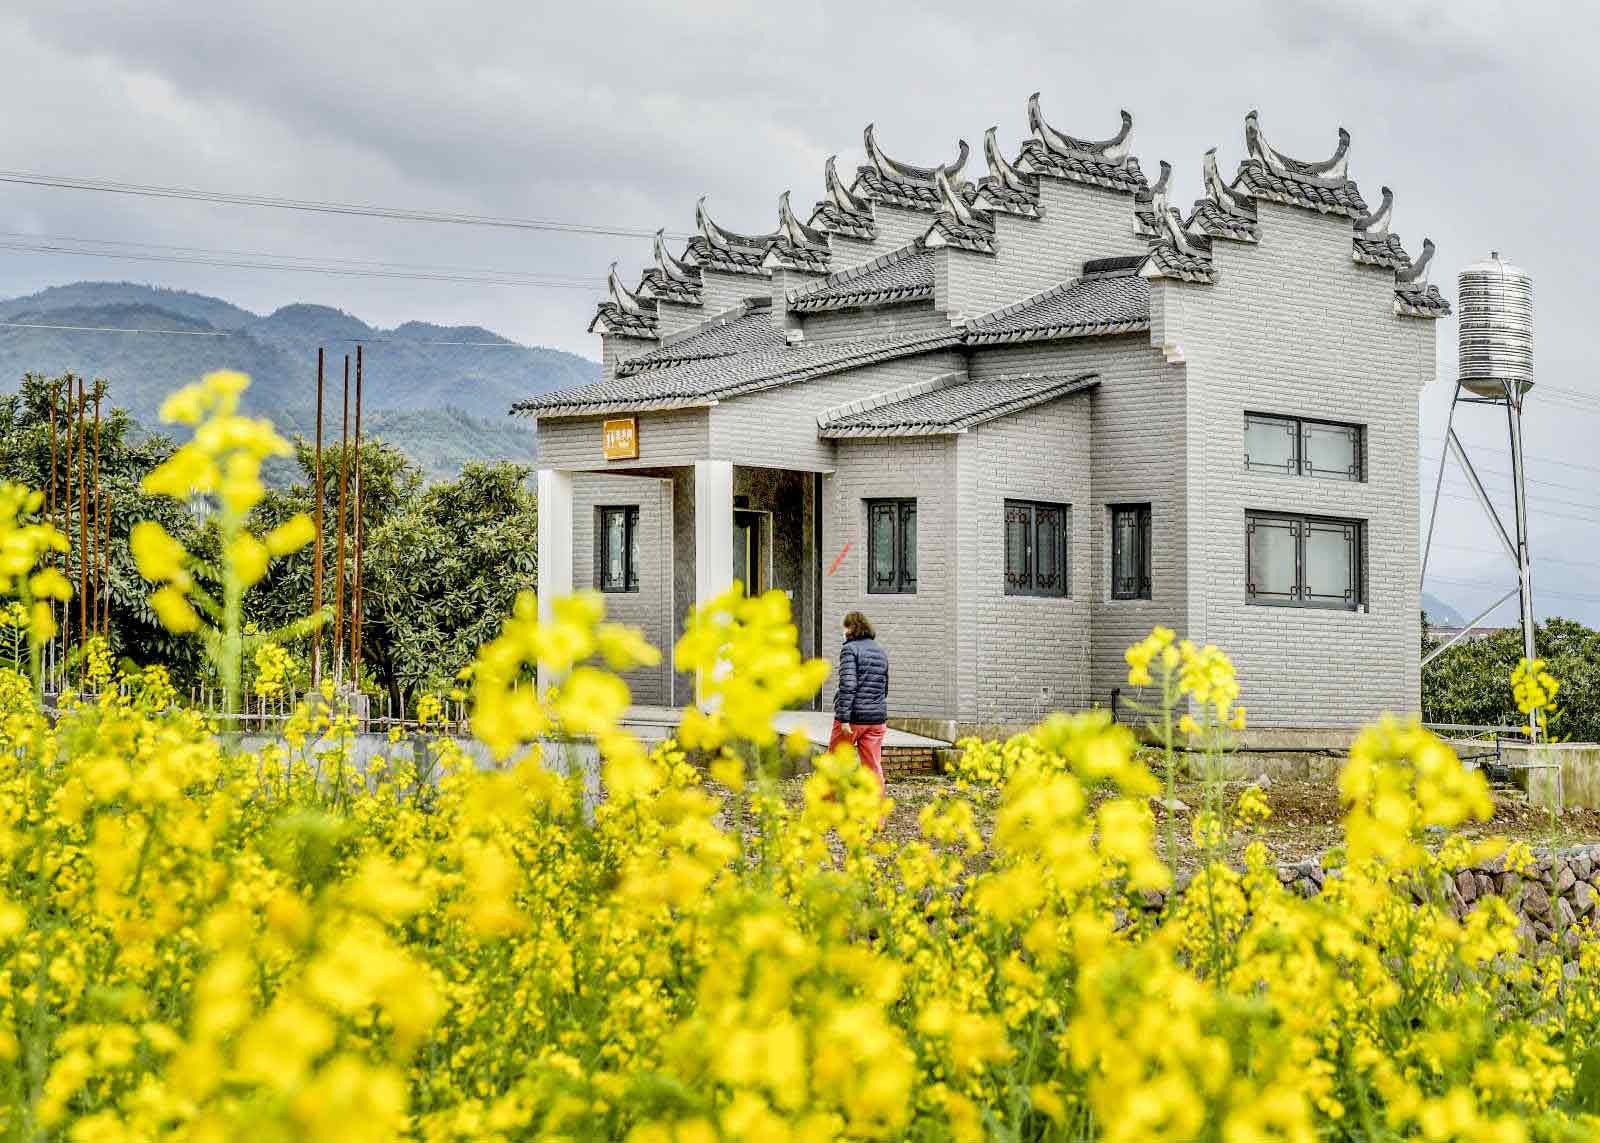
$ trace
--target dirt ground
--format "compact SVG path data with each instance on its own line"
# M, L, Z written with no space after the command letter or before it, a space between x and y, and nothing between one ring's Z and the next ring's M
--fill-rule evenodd
M1336 786L1330 779L1268 778L1261 788L1272 813L1259 834L1282 864L1316 856L1341 843L1341 813ZM1495 787L1495 814L1491 820L1462 828L1470 836L1500 835L1523 840L1537 847L1560 847L1600 842L1600 810L1569 810L1553 822L1547 810L1530 805L1520 790ZM917 818L924 807L954 789L952 781L944 776L890 780L887 793L895 805L884 828L892 839L901 843L921 837ZM1176 798L1186 806L1177 809L1180 869L1196 865L1190 834L1192 816L1203 803L1204 791L1197 781L1179 781ZM993 827L994 798L977 796L979 829L987 839ZM790 779L781 783L785 800L797 806L803 801L803 779ZM1241 780L1226 783L1226 797L1230 806L1249 782ZM1166 809L1152 802L1157 821L1158 845L1164 836ZM1240 852L1248 838L1234 846Z

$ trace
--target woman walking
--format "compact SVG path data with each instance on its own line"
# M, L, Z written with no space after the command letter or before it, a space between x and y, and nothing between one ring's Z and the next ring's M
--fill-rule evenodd
M873 626L860 611L851 611L843 621L844 642L839 654L838 685L834 700L835 719L830 737L829 750L847 741L855 747L859 760L874 776L882 792L886 792L881 755L886 728L889 679L888 655L876 640Z

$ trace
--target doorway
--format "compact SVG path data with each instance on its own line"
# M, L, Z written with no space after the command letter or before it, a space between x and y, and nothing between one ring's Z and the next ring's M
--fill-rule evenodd
M747 595L758 595L769 589L771 576L771 557L768 533L771 515L767 512L737 509L733 513L733 575L735 580L743 584Z

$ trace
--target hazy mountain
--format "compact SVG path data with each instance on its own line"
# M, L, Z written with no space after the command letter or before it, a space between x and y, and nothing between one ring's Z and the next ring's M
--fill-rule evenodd
M55 376L66 371L109 379L113 401L147 426L156 427L161 399L173 389L217 368L236 368L253 376L247 405L289 433L311 434L314 415L317 346L326 349L325 432L337 436L344 357L363 344L363 426L410 452L432 477L452 475L467 459L533 459L532 433L526 423L506 417L512 401L532 394L597 379L599 364L566 352L520 345L481 327L448 327L413 321L391 330L378 329L345 312L322 306L295 304L262 316L206 295L128 283L80 282L1 302L0 329L0 388L13 389L26 371ZM101 332L106 327L147 333Z
M1466 619L1458 610L1426 590L1422 595L1422 607L1431 625L1452 627L1465 625Z

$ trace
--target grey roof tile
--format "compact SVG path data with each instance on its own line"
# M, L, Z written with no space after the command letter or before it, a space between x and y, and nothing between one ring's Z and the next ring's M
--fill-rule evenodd
M974 380L963 374L951 374L908 385L868 399L825 412L819 419L819 435L828 438L934 435L955 433L1054 399L1087 390L1097 384L1097 374L1026 373Z
M914 243L879 257L861 266L831 276L820 283L791 292L788 297L790 308L800 313L917 300L932 297L934 284L933 253Z
M1446 316L1451 312L1450 304L1441 294L1437 286L1427 285L1411 287L1398 287L1395 292L1394 312L1399 316L1426 318L1438 318Z
M809 224L823 231L871 241L876 235L875 220L871 214L845 210L835 203L825 200L817 203Z
M658 325L653 306L648 314L632 314L613 301L606 301L598 304L596 314L589 326L589 332L599 332L637 338L654 339L658 332Z
M551 416L570 416L624 409L659 409L703 406L719 400L798 382L852 368L955 346L961 341L956 331L940 330L857 339L795 344L780 348L754 349L719 357L703 358L657 369L651 369L529 398L514 405L512 412Z
M1150 284L1134 272L1143 258L1115 259L1115 269L1088 274L1001 309L970 320L964 328L969 343L985 343L1128 332L1148 327L1150 319ZM1097 266L1091 261L1085 268Z
M1037 138L1024 141L1018 161L1019 168L1031 173L1048 175L1124 191L1135 192L1147 186L1147 181L1136 159L1130 157L1119 163L1109 162L1082 154L1066 155L1053 151Z
M1352 253L1354 260L1360 263L1394 269L1403 269L1409 267L1412 261L1409 255L1404 249L1399 237L1391 232L1376 237L1356 230L1353 237Z
M1253 197L1313 209L1323 213L1342 214L1358 219L1368 213L1368 208L1355 183L1349 180L1327 186L1327 180L1311 181L1282 176L1271 170L1261 160L1252 158L1241 163L1233 185Z
M652 268L643 273L637 293L640 297L696 305L701 303L702 286L697 274L692 281L678 281L658 268Z
M725 272L755 275L763 275L762 263L766 249L772 239L771 235L750 239L751 245L732 243L725 247L716 246L702 236L696 236L688 241L686 253L696 267L720 270Z
M1225 210L1210 198L1203 198L1195 201L1193 212L1185 227L1192 233L1198 231L1197 237L1219 237L1239 241L1254 242L1259 240L1259 227L1254 219L1241 218Z
M936 212L942 207L938 188L932 183L885 177L874 166L859 166L854 192L863 199L908 209Z
M625 376L693 361L732 356L744 352L780 349L788 343L785 335L772 324L770 305L745 304L668 338L657 348L622 362L617 369L618 375Z

